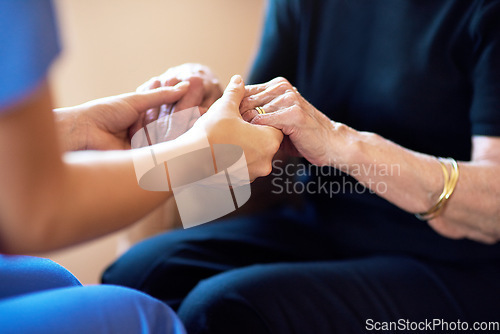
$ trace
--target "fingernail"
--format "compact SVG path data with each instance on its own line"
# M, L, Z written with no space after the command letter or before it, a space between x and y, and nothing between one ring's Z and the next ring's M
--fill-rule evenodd
M235 75L231 78L231 82L235 84L240 84L242 81L242 79L240 75Z

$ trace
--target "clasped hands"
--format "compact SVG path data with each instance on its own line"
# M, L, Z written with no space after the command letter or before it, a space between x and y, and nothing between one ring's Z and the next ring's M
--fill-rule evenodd
M409 181L405 184L403 176L395 178L372 175L376 181L390 183L391 191L387 194L380 194L407 212L416 212L415 203L421 203L413 199L407 201L407 196L398 196L398 191L406 194L408 185L414 185L414 191L419 191L422 180L415 174L413 165L430 159L411 152L372 133L358 132L348 126L331 120L303 98L297 90L285 78L277 78L262 84L245 86L240 76L234 76L223 93L217 78L208 68L197 64L186 64L173 68L141 85L136 92L96 100L75 107L56 110L61 141L65 150L95 149L102 150L130 148L130 141L135 132L148 124L178 111L199 106L202 116L197 119L188 118L184 123L177 121L174 127L167 125L156 142L167 141L180 137L197 140L202 133L213 144L232 144L240 146L244 150L251 181L272 172L272 160L280 148L290 155L301 156L317 166L333 166L341 169L353 162L362 161L370 164L374 161L411 161L401 167ZM496 230L496 220L490 218L491 225L477 226L476 220L454 220L441 216L429 223L438 233L451 238L468 238L485 242L497 241L497 236L491 237L491 230ZM176 143L182 149L182 139L169 142ZM256 107L264 108L265 114L257 112Z
M195 136L203 130L212 144L221 143L239 145L245 152L251 180L269 174L272 169L272 159L280 147L290 154L303 156L313 164L323 165L329 162L326 141L332 122L303 99L294 87L283 78L278 78L264 84L245 86L240 76L234 76L223 93L217 78L207 67L197 64L184 64L170 69L160 75L149 80L139 87L136 92L95 100L75 107L56 110L62 144L65 150L97 149L102 150L130 148L130 138L141 128L174 112L198 106L202 115L198 120L186 120L185 125L176 121L176 127L164 128L164 141L182 136ZM266 115L258 115L254 108L258 106L264 107Z
M130 134L153 121L175 112L198 106L203 116L194 123L190 117L184 122L177 120L174 128L170 127L163 128L164 140L171 140L186 132L190 133L203 128L212 143L229 143L241 146L245 151L251 179L269 174L272 169L272 159L280 147L289 155L302 156L314 164L323 165L330 163L329 141L334 125L331 121L303 98L297 90L285 78L277 78L262 84L245 86L239 76L234 77L227 87L222 98L218 99L222 93L219 83L209 69L197 64L186 64L170 69L158 77L153 78L138 88L139 92L167 85L174 85L184 80L190 83L189 89L179 102L148 110L131 128ZM267 114L258 115L255 107L263 107Z
M237 144L244 149L246 156L251 178L268 175L272 169L272 159L280 147L288 155L305 157L311 163L322 166L331 163L330 140L334 129L338 130L338 124L333 122L304 99L297 90L285 78L277 78L262 84L245 86L240 77L236 75L228 85L222 98L218 100L211 106L205 104L201 105L203 116L193 124L186 120L185 125L176 123L178 129L166 129L165 135L175 139L181 132L188 131L192 125L195 129L203 126L211 143L226 143ZM156 110L146 113L145 124L166 114ZM184 104L181 109L178 104L174 106L162 107L162 110L174 109L181 110L195 105ZM256 107L261 107L265 110L266 114L258 114ZM146 116L151 113L153 117Z

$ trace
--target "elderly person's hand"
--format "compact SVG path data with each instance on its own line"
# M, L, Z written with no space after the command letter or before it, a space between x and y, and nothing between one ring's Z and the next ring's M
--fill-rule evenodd
M330 165L332 156L331 148L335 146L332 136L335 129L342 125L333 122L302 97L298 91L285 78L276 78L267 83L256 85L247 86L245 96L240 107L243 119L253 124L272 126L281 130L286 137L283 142L283 148L288 154L303 157L313 164L321 166ZM262 107L267 114L259 114L255 107Z
M459 176L458 181L438 212L432 210L439 204L444 193L449 191L450 175L454 169L452 161L444 160L442 167L436 157L412 151L398 145L374 133L357 131L343 124L332 121L306 101L290 83L282 78L277 78L267 83L247 87L245 97L240 106L243 119L253 124L272 126L283 131L286 136L287 150L292 153L297 153L316 165L327 165L338 168L354 177L361 183L377 194L404 210L416 214L420 218L428 221L429 226L441 235L455 239L466 238L485 243L494 243L500 241L500 217L498 201L500 197L500 183L490 181L496 179L500 169L500 139L495 137L477 136L472 137L473 148L471 161L459 162ZM386 166L397 166L397 173L379 173ZM266 113L259 115L255 107L263 107ZM447 173L443 173L443 167L447 169Z
M187 63L170 68L165 72L158 76L153 77L137 88L137 92L142 92L160 87L169 86L174 86L181 82L189 82L189 88L186 94L178 101L150 109L130 128L130 138L141 128L150 123L160 118L168 116L175 112L198 106L202 115L218 99L222 96L222 90L218 77L206 66L195 63ZM186 131L193 125L191 124L186 124L181 131L177 131L178 133L170 133L166 140L172 140Z

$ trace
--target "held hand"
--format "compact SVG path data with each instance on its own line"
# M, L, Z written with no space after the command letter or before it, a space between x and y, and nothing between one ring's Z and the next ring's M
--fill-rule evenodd
M222 96L223 91L218 78L207 66L195 63L186 63L169 69L157 78L161 81L161 86L173 86L182 81L187 81L191 84L188 92L177 104L178 111L197 106L202 108L207 109Z
M182 98L188 91L189 83L184 82L172 87L164 87L143 92L128 93L96 100L74 107L54 110L57 119L63 144L65 150L103 150L130 149L129 127L136 122L148 109L175 102Z
M178 101L159 107L148 110L141 118L131 129L130 134L130 138L141 128L150 123L158 119L169 115L175 112L194 107L199 107L202 114L218 99L222 96L222 89L218 79L212 71L206 66L194 63L186 63L169 69L161 75L152 78L139 87L137 91L142 92L160 87L177 85L180 82L186 81L190 83L189 89L185 95ZM185 129L190 128L190 126L186 126Z
M333 145L332 140L332 134L340 128L341 124L333 122L304 99L296 89L285 78L276 78L267 83L247 87L240 109L243 119L253 124L272 126L282 131L285 136L283 148L288 154L302 156L313 164L321 166L330 164L332 155L329 151ZM263 107L267 114L258 114L254 107Z
M195 134L204 130L211 144L229 144L238 145L244 150L247 162L251 180L263 176L268 175L272 169L272 161L273 157L279 148L283 138L282 132L274 128L266 126L257 126L244 121L239 112L239 106L244 96L245 92L244 83L240 76L234 76L224 92L223 96L197 121L189 132Z

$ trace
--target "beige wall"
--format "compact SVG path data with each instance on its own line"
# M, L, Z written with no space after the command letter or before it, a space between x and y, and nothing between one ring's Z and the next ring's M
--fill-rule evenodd
M57 106L69 106L92 99L134 90L140 83L172 66L186 62L199 62L209 65L220 77L224 85L234 73L246 74L258 41L264 4L264 0L115 0L56 0L64 51L52 72L52 82ZM119 233L90 243L52 254L44 254L68 268L85 284L97 283L102 270L115 257Z

